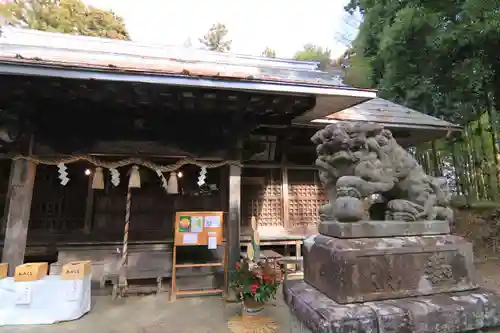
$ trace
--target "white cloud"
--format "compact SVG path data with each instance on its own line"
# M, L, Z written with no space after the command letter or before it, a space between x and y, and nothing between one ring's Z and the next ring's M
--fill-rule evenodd
M346 48L336 40L336 33L344 28L343 19L343 8L347 1L323 0L296 1L274 0L235 1L231 0L185 0L181 1L153 0L132 1L128 0L84 0L87 4L104 9L110 9L124 18L129 32L134 41L172 45L182 45L189 37L196 46L199 37L203 36L214 23L224 23L229 31L229 38L233 40L231 52L246 54L258 55L268 46L276 50L278 57L289 58L306 43L310 42L332 49L332 56L339 56Z

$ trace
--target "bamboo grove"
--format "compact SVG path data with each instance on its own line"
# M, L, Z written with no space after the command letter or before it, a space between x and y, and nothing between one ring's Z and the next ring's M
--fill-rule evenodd
M356 87L377 89L380 97L435 117L463 126L462 134L413 148L414 155L429 173L446 175L456 197L463 199L470 203L479 201L497 202L500 198L500 178L498 109L500 111L500 58L497 53L500 46L500 0L485 1L481 0L459 0L450 2L414 0L351 0L345 8L348 14L359 13L362 17L358 34L349 49L341 60L346 84Z
M445 176L448 180L452 193L457 201L471 205L487 201L498 201L500 197L500 152L498 134L498 122L496 112L485 112L478 115L476 119L471 120L463 125L463 131L452 137L427 143L411 149L416 159L428 173L437 176Z

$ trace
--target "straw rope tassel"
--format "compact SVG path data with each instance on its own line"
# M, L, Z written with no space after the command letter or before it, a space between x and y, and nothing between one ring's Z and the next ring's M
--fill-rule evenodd
M122 261L124 265L128 265L128 237L130 221L131 201L131 190L129 187L127 191L126 201L126 205L125 224L124 231L123 248Z
M122 296L126 289L128 284L127 282L126 273L125 269L128 264L128 238L130 222L131 200L131 188L127 189L125 218L124 235L123 241L122 256L121 263L119 272L120 272L119 278L120 296Z

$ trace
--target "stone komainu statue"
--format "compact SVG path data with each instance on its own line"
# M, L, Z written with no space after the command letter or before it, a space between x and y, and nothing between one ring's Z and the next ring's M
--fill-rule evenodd
M319 176L328 196L329 203L320 209L321 219L325 221L354 222L362 220L396 220L405 221L428 220L453 220L453 211L449 208L450 194L446 179L442 177L433 177L426 174L415 158L398 144L390 131L377 124L357 122L357 123L342 122L329 125L315 134L311 139L317 146L318 157L315 164L320 168Z

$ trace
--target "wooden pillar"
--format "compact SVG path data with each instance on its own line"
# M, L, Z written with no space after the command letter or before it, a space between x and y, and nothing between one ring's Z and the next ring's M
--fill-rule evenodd
M12 164L10 175L6 206L6 224L4 245L2 255L2 262L9 264L9 275L13 275L16 266L23 263L26 248L28 228L31 208L31 203L33 192L36 169L36 165L32 162L24 160L14 160Z
M284 167L282 169L282 207L283 211L282 214L283 222L283 226L285 230L290 230L292 226L290 222L289 213L289 197L288 172L288 168Z
M226 293L228 300L236 300L234 294L229 286L235 271L236 264L240 258L240 237L241 215L241 167L232 165L229 168L229 198L228 221L228 232L226 240L226 245L228 249L228 256L227 267L228 277L226 283Z
M88 188L87 193L86 206L84 224L84 233L86 234L90 234L91 232L91 227L93 214L94 198L94 189L92 188L93 178L94 175L90 175L88 181Z

